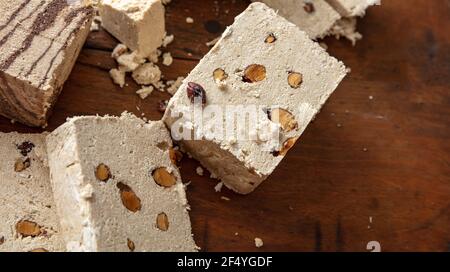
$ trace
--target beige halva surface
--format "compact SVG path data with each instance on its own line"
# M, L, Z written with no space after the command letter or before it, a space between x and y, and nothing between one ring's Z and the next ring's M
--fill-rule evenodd
M175 95L171 99L163 119L170 126L181 125L180 131L198 131L198 125L192 117L191 104L186 91L189 81L199 84L206 90L206 105L261 105L271 108L279 107L290 112L298 124L297 128L288 132L282 131L280 136L269 133L269 140L265 142L254 140L240 141L232 138L207 140L206 136L199 141L182 140L181 144L191 155L202 163L213 175L224 181L226 186L240 193L249 193L271 174L283 158L282 154L278 156L273 151L282 148L271 145L280 137L282 142L299 137L346 74L346 69L343 64L327 54L325 50L308 38L305 32L301 31L293 24L276 14L274 10L261 3L252 3L248 9L236 18L234 24L227 29L218 43L200 62L196 68L191 72ZM259 64L266 68L266 79L255 83L243 82L244 70L251 64ZM292 88L288 83L288 75L292 72L302 73L303 81L298 88ZM259 129L273 128L275 124L269 120L262 110L258 113L262 117ZM223 69L229 77L219 84L213 77L213 72L218 68ZM271 43L265 42L266 38L272 34L276 39ZM179 119L179 113L183 113L183 118ZM235 125L232 132L238 132ZM255 134L253 130L248 134Z
M61 223L62 230L70 251L196 251L196 246L192 237L185 190L177 167L173 165L169 157L169 148L173 145L168 132L162 121L147 123L129 114L124 114L120 117L77 117L70 120L47 137L50 170L52 183ZM158 185L152 175L153 171L164 166L176 179L176 183L168 189ZM96 169L102 163L109 168L111 175L103 182L96 177ZM157 216L161 213L166 213L168 221L168 229L164 231L157 227ZM131 209L123 203L123 192L140 200L131 203Z
M0 19L0 114L28 125L35 126L45 126L50 111L58 96L64 83L69 75L88 34L92 17L92 9L78 5L70 5L64 0L20 0L16 1L0 0L0 9L2 13Z
M284 17L306 32L310 38L314 39L318 38L322 38L327 35L335 23L341 18L340 14L333 9L325 0L314 0L310 1L296 0L253 0L254 2L258 1L264 3L278 12L278 14ZM307 11L306 4L311 4L311 9Z
M347 17L363 16L365 13L367 8L373 5L379 4L382 1L378 0L327 0L329 4L333 6L342 16Z
M160 0L130 0L126 1L104 0L100 6L100 12L102 19L102 23L103 27L120 41L132 50L137 52L144 57L149 57L161 44L165 35L165 18L164 7Z
M353 45L363 37L357 30L357 17L363 17L367 8L380 2L372 0L353 0L349 1L325 0L252 0L255 2L263 2L275 10L280 15L297 25L302 30L306 32L310 38L314 39L323 38L329 35L339 38L343 37L351 41Z
M61 251L65 250L59 231L59 223L51 189L47 164L45 141L45 134L36 134L0 133L0 153L2 157L0 161L0 180L1 184L0 193L0 252L35 251ZM20 165L15 165L19 161Z

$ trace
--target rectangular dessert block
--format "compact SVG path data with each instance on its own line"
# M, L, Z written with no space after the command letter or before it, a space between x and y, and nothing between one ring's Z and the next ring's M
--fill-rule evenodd
M47 137L50 172L56 204L60 217L62 232L66 240L68 251L196 251L196 246L192 237L184 186L177 168L170 159L172 144L169 133L162 121L147 123L130 114L124 114L120 117L77 117L71 119Z
M178 141L183 148L199 161L216 177L222 180L226 186L239 193L250 193L273 172L288 150L296 141L346 74L346 68L343 63L330 56L295 25L280 16L272 9L261 3L253 3L242 14L235 18L234 24L227 29L219 41L187 77L175 95L171 98L163 119L171 130L173 138ZM193 105L198 98L204 105Z
M121 42L134 51L138 51L141 56L146 57L150 57L153 52L161 45L165 35L165 16L164 7L160 0L103 0L100 6L100 14L102 18L102 24L105 29L113 35Z
M341 17L325 0L252 0L255 2L262 2L277 11L279 14L298 26L301 30L305 31L311 39L324 38L332 27Z
M92 8L76 4L70 5L64 0L26 0L14 1L0 0L0 8L4 14L0 20L0 79L0 114L12 119L31 126L44 126L64 83L67 79L88 34L93 13Z
M59 223L50 183L45 144L45 135L39 134L0 133L0 153L3 157L0 161L0 180L1 184L0 191L0 252L55 251L65 251L59 231Z
M380 4L380 0L327 0L329 4L337 10L342 16L347 17L363 16L364 15L367 8L373 5Z

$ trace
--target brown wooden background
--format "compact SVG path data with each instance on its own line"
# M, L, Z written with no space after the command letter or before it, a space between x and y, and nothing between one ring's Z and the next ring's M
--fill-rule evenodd
M206 251L365 251L368 241L379 241L382 251L450 251L450 0L384 0L382 7L372 8L360 23L358 28L365 38L354 48L345 40L326 39L331 54L345 62L352 70L295 147L269 179L253 193L247 196L237 195L225 189L220 193L213 192L217 181L196 175L197 162L185 158L182 164L184 182L192 181L187 193L192 209L191 216L196 242ZM144 101L133 93L138 89L131 79L123 90L112 84L107 71L116 65L109 53L117 42L102 30L91 34L55 109L47 130L51 130L62 124L67 117L88 114L118 114L127 110L154 120L162 118L157 109L158 100L170 98L166 93L155 92ZM167 80L179 76L185 76L210 49L204 43L217 37L249 3L244 1L184 0L174 0L167 9L167 32L175 34L175 41L167 49L176 59L172 66L162 68ZM0 117L0 131L36 132L40 129L30 129ZM258 250L254 244L254 237L263 238L264 246ZM186 24L187 15L195 19L194 24ZM221 196L229 197L230 201L221 200Z

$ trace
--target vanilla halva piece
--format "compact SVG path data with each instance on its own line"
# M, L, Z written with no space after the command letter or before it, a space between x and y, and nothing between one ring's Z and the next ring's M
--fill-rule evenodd
M164 7L160 0L103 0L100 6L100 14L102 18L102 26L130 49L134 51L138 51L141 56L149 57L157 48L161 46L165 36L165 16Z
M172 146L170 135L162 121L147 123L130 114L124 114L120 117L75 117L57 129L47 137L47 143L52 184L57 207L60 217L62 232L67 242L67 251L196 251L196 246L193 240L188 212L184 186L177 168L170 159Z
M92 8L80 4L76 1L56 0L0 0L0 91L0 114L12 119L31 126L44 126L52 108L65 82L68 77L89 32L93 14Z
M264 3L278 12L279 14L298 26L301 30L305 31L311 39L324 38L332 27L341 17L325 0L253 0Z
M337 10L341 15L345 17L349 17L364 16L365 13L367 8L374 5L380 4L380 0L327 0L327 2Z
M59 230L59 223L50 183L45 144L45 134L0 133L0 153L3 157L0 161L0 180L1 184L0 191L0 252L55 251L65 251Z
M345 76L346 68L343 63L328 55L325 50L312 40L294 24L281 17L272 9L261 3L253 3L242 14L235 18L234 24L227 28L220 40L200 62L184 81L169 103L163 119L171 130L173 138L180 142L181 147L195 158L216 177L223 181L226 186L241 194L250 193L271 174ZM256 119L248 120L254 112L258 115ZM236 114L241 118L229 118Z

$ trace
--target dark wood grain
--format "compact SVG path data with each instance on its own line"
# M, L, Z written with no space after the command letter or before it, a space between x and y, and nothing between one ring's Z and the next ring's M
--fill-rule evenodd
M365 251L368 241L380 241L382 251L448 251L450 243L450 36L450 2L446 0L390 0L383 2L383 6L372 8L358 26L365 38L354 47L344 40L325 39L331 54L344 61L352 70L312 124L308 128L298 143L269 179L252 194L245 196L237 195L225 189L220 193L213 192L217 181L194 173L198 163L185 157L181 168L184 181L193 181L188 188L188 196L192 209L191 216L196 242L206 251ZM166 93L156 92L143 101L134 94L137 87L129 78L127 88L121 89L113 85L107 71L115 65L108 52L117 43L110 35L102 31L91 35L57 104L47 130L51 130L63 123L66 117L83 114L118 114L127 110L154 120L161 118L156 106L159 100L170 98ZM209 49L204 43L213 39L249 4L245 1L220 1L174 0L167 9L167 32L175 34L175 42L166 49L177 58L172 66L163 68L166 80L186 75ZM24 132L38 131L0 118L0 130L5 132L17 130ZM255 236L263 239L264 247L256 249L254 243ZM187 24L184 19L189 16L195 19L194 24ZM222 200L221 196L229 197L230 201Z

